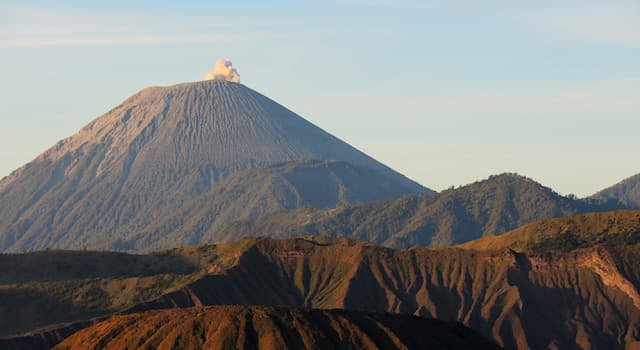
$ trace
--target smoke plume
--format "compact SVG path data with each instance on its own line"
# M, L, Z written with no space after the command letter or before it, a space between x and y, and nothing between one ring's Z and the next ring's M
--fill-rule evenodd
M240 76L237 71L232 65L232 62L224 59L219 59L215 64L213 71L207 73L205 80L223 80L238 83L240 82Z

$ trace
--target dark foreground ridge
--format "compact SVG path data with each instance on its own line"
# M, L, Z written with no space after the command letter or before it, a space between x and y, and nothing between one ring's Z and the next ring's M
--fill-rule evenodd
M554 249L517 252L509 248L482 250L453 248L394 250L359 241L311 237L295 239L250 238L236 243L183 248L125 259L122 255L86 252L47 252L17 255L0 255L8 269L0 271L0 337L26 333L42 333L37 328L113 315L214 305L256 305L301 308L357 310L377 313L392 312L460 322L508 349L576 348L621 349L639 345L640 309L640 245L624 240L587 244L568 251ZM622 215L616 226L638 225L634 215ZM137 271L136 276L122 271ZM10 271L21 271L18 277Z
M82 330L60 343L55 349L65 350L134 349L310 349L499 349L499 346L460 324L406 315L365 313L340 310L307 310L276 307L238 306L214 306L148 312L117 316Z

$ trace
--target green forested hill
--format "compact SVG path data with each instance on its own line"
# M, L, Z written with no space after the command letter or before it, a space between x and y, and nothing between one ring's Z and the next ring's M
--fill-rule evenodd
M502 174L462 187L445 191L439 194L411 195L396 199L330 209L319 210L309 208L267 216L254 222L243 221L235 223L219 233L209 232L211 240L232 241L244 236L262 236L287 237L312 234L368 240L386 246L400 248L415 246L443 246L462 243L479 238L503 233L528 223L550 218L582 213L604 211L621 208L620 204L612 203L590 202L562 196L530 179L514 174Z
M498 236L488 237L463 244L460 247L483 250L491 250L512 249L529 252L550 251L570 251L580 248L590 247L598 244L623 245L640 244L640 210L622 210L618 211L583 214L545 220L529 224Z
M598 200L613 200L618 201L630 208L636 209L640 209L640 174L638 174L622 181L593 195L590 198Z

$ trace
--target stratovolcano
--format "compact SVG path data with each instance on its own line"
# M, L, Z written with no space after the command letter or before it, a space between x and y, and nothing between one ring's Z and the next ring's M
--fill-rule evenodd
M162 233L143 230L147 226L183 207L213 208L209 218L220 225L239 219L256 219L266 214L305 206L327 207L400 196L404 194L430 191L314 125L276 102L241 84L219 80L210 80L163 87L146 88L132 96L70 137L59 142L32 161L0 181L0 251L18 251L51 248L84 248L135 250L169 247L176 243L163 241ZM203 243L197 232L193 232L186 244ZM206 197L205 203L196 200Z

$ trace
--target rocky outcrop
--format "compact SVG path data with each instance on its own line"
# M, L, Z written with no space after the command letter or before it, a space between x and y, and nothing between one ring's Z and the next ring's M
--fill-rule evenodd
M579 257L578 262L581 265L591 270L598 275L604 284L605 285L612 288L616 288L628 296L633 302L634 306L638 309L640 309L640 294L636 286L627 279L619 270L609 251L600 247L592 250L589 253Z

